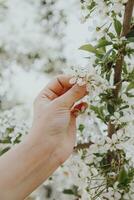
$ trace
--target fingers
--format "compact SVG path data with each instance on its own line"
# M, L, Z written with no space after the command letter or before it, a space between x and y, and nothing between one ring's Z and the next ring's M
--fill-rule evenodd
M68 135L69 133L69 139L71 137L72 138L73 136L73 141L76 141L76 129L77 131L76 122L76 118L72 113L69 127ZM75 145L75 144L74 143L74 145Z
M59 103L62 106L66 106L64 107L71 109L74 104L75 103L82 98L87 94L86 85L81 86L77 85L78 84L72 85L70 82L71 76L63 75L61 75L57 77L46 86L41 92L39 96L43 97L43 99L47 99L45 100L50 101L56 99Z
M82 86L78 86L76 83L73 87L68 90L68 91L58 98L57 99L61 105L65 106L65 107L70 109L74 104L75 103L79 100L81 99L87 94L86 85Z
M73 116L78 117L79 115L80 114L85 112L88 107L88 104L86 102L82 102L78 104L72 109L72 111L71 112Z
M73 86L69 83L69 81L71 77L71 76L64 75L60 75L58 76L54 79L54 80L49 83L48 84L41 92L42 97L47 98L51 100L52 100L63 94L65 92Z

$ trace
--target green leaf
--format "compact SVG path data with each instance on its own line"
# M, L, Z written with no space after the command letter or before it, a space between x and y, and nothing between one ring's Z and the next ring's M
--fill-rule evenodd
M122 67L123 72L126 74L128 73L127 66L124 62L124 65Z
M113 43L108 41L104 38L101 38L99 41L98 45L95 47L100 48L101 48L112 44Z
M105 122L105 118L103 110L104 110L104 109L103 105L102 107L98 107L91 105L90 104L90 109L94 111L98 118L99 118L104 122Z
M128 106L130 105L124 105L126 106L122 106L119 110L123 110L130 107Z
M112 32L108 32L110 33L107 33L112 40L113 38L114 40L115 36Z
M134 89L134 82L132 82L128 85L127 90L128 91L132 89Z
M87 8L89 11L93 9L96 5L96 4L93 0L87 7Z
M115 110L114 105L108 104L107 107L108 111L112 116L114 114Z
M116 32L118 36L120 36L122 29L122 25L120 21L116 19L114 19L114 27Z
M128 92L125 94L130 98L134 98L134 95Z
M123 185L127 183L128 175L127 171L126 171L125 167L123 167L120 172L119 175L118 179L119 183L119 184L123 184Z
M66 189L62 192L65 194L70 195L74 195L74 194L73 190L69 189Z
M7 152L9 149L10 151L10 147L8 147L4 148L6 149L0 150L0 156Z
M82 133L85 128L84 124L80 124L78 130Z
M105 62L113 50L114 49L111 49L103 56L102 61Z
M129 42L134 42L134 37L129 37L127 38Z
M11 143L10 139L11 140L12 139L8 136L2 139L2 143L5 144Z
M14 128L12 127L8 128L6 130L9 134L13 132L14 130Z
M98 53L97 49L93 46L90 44L86 44L82 46L78 49L86 51L93 53L96 53L94 54Z
M133 38L134 36L134 29L130 30L130 31L126 36L126 38Z

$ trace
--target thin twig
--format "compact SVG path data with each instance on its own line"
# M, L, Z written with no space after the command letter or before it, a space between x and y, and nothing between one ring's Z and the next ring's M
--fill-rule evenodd
M81 149L86 149L90 147L93 143L91 142L86 143L76 144L78 145L74 147L74 151L77 151Z

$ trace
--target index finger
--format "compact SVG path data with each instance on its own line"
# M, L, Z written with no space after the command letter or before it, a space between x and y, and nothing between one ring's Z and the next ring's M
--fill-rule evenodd
M45 97L51 100L52 100L62 95L63 94L72 87L72 83L71 85L69 82L72 77L69 75L60 75L56 77L55 76L54 80L53 80L49 83L47 85L41 92L41 96L42 94L44 98Z

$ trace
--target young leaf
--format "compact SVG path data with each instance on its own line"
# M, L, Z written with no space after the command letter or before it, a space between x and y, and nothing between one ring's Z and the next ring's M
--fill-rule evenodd
M6 147L6 148L2 150L0 148L0 156L1 156L9 150L10 150L10 147Z
M116 37L112 32L108 32L110 33L107 33L111 39L114 39Z
M94 111L98 118L99 118L104 122L105 122L105 118L103 110L104 110L104 109L103 105L102 107L98 107L96 106L90 105L90 109Z
M90 44L86 44L82 46L78 49L86 51L93 53L96 53L94 54L98 53L97 49L93 46Z
M134 37L129 37L126 39L130 42L134 42Z
M122 29L122 25L120 21L116 19L114 19L114 27L116 32L118 36L120 36Z
M113 43L108 41L104 38L101 38L99 41L98 45L95 47L100 48L101 48L112 44Z
M134 82L132 82L128 85L127 90L128 91L132 89L134 89Z
M130 31L126 36L126 38L131 38L132 37L133 39L134 35L134 29L130 30Z
M110 104L107 105L108 112L112 115L114 114L115 110L114 106Z
M80 124L78 130L82 133L85 128L84 124Z
M110 55L113 50L114 49L111 49L103 56L102 61L105 62Z
M74 195L74 194L73 190L69 189L65 189L64 191L63 189L63 193L69 195Z
M119 179L118 177L119 184L121 184L125 185L127 183L128 175L128 174L125 168L123 167L120 172L119 175Z
M96 5L96 4L93 0L87 7L87 8L90 12Z

